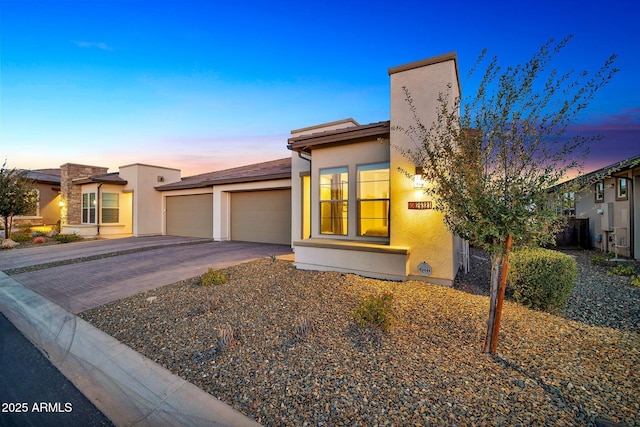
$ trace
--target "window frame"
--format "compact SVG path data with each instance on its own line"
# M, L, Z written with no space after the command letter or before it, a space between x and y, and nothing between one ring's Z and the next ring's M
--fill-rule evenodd
M83 192L81 198L81 224L97 224L97 197L96 192Z
M390 162L387 161L383 162L379 162L356 165L356 221L357 219L356 233L357 237L362 238L380 237L388 239L390 236ZM361 184L379 181L367 181L361 180L360 172L367 171L372 171L374 170L387 170L386 191L386 197L380 197L368 198L362 196L362 188ZM363 203L369 203L386 202L386 217L373 217L363 218L362 214L362 210ZM374 220L382 220L386 227L386 235L366 234L367 229L363 234L362 225L363 219Z
M105 192L101 194L100 207L100 218L102 224L115 224L119 223L119 193L113 193ZM105 206L109 203L106 203L105 196L115 196L116 207L109 206ZM115 211L115 221L109 216L113 215L113 211ZM110 211L109 215L105 215L105 211ZM105 220L105 216L106 216L108 220Z
M616 180L616 201L619 201L628 200L628 194L629 188L628 183L628 179L624 177L617 177ZM622 194L623 186L624 188L624 194ZM624 182L624 185L621 184Z
M318 199L319 203L319 234L331 236L348 236L349 224L349 166L338 166L337 167L323 168L319 168L319 182L318 187L319 195ZM326 184L323 184L323 176L328 175L335 175L338 174L346 174L346 181L341 180L339 184L340 190L335 189L332 181L328 186L330 197L329 199L323 198L323 189ZM329 203L331 215L328 217L323 216L323 206ZM330 227L334 232L323 231L327 227L323 227L325 218L329 218L330 222ZM333 198L334 191L340 191L342 198ZM342 212L340 217L333 217L333 210ZM340 228L344 228L344 230L334 231Z
M598 203L604 202L604 181L598 181L594 186L594 190L595 202Z

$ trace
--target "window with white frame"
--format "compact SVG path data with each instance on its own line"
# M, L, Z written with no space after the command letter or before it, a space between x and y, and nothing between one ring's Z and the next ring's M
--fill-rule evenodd
M96 193L82 193L82 224L96 224Z
M348 211L348 167L320 169L320 234L347 235Z
M625 178L617 178L616 191L616 200L627 200L628 198L628 186L627 179Z
M119 223L119 194L115 193L101 193L101 223Z
M389 162L363 165L357 166L357 206L358 210L357 217L357 232L358 236L383 237L389 237L389 211L390 207L389 192Z

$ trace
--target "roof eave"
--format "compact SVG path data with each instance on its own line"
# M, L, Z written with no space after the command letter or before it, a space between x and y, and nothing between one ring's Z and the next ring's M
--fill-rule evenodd
M291 172L283 172L279 173L259 176L251 177L245 177L211 180L190 184L180 184L182 183L169 184L159 187L154 187L159 191L166 191L190 189L205 188L219 185L247 183L253 182L268 181L282 179L291 179Z

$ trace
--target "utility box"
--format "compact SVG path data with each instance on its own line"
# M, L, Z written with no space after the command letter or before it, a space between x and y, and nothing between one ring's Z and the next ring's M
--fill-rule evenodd
M610 203L605 203L601 204L599 211L602 211L601 216L601 231L614 231L614 213L613 202L608 202Z

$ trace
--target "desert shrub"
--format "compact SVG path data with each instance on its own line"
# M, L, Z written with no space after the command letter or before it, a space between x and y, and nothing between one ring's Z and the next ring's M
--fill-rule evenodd
M632 276L634 272L634 268L633 265L629 264L623 265L624 264L619 264L608 270L607 271L607 275L612 276Z
M32 238L31 234L20 231L19 231L11 233L10 239L18 243L24 243L31 242Z
M352 314L356 321L362 326L371 325L379 327L385 332L390 330L398 318L393 306L393 295L390 291L377 295L369 295L362 298L358 307L354 310Z
M207 295L204 300L205 312L208 313L218 309L220 306L220 298L219 298L215 296Z
M220 328L218 337L217 342L217 347L219 351L224 352L235 344L234 331L232 327L228 323Z
M76 234L59 234L54 236L54 239L60 243L67 243L79 241L84 239L82 237Z
M37 236L33 239L33 243L36 244L41 244L45 243L46 239L45 237L41 236Z
M591 260L592 265L599 265L604 266L609 265L609 261L613 258L614 258L615 254L611 252L603 252L602 254L598 255L594 255Z
M295 332L297 337L302 340L308 339L311 331L312 325L312 318L304 316L299 319L298 323L295 328Z
M201 285L206 287L209 286L214 286L220 285L226 283L227 279L226 275L220 271L210 268L201 276Z
M519 303L534 309L552 312L559 312L564 308L574 286L577 273L577 262L569 256L560 252L541 248L526 248L515 251L511 254L508 275L508 284L513 291L514 299Z
M632 285L640 287L640 274L638 275L636 275L631 278L631 283Z

